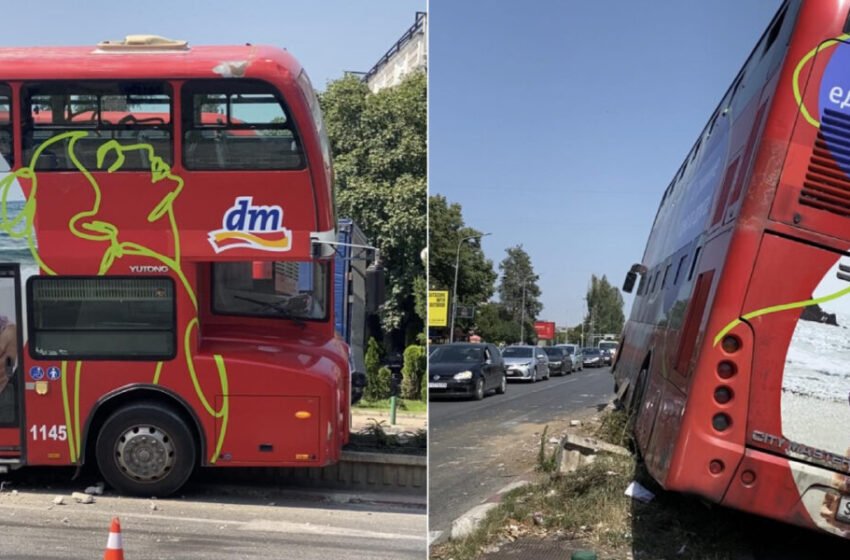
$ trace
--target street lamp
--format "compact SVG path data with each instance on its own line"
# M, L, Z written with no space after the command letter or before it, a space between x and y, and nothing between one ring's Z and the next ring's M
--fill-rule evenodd
M477 234L465 237L460 240L457 245L454 282L452 294L452 308L450 334L450 343L453 343L454 331L454 327L456 315L457 299L456 295L458 279L459 265L459 255L462 244L467 241L474 239L479 239L485 236L491 235L491 233L485 233L481 234Z

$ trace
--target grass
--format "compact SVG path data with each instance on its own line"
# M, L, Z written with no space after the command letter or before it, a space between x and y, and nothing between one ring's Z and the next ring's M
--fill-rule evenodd
M693 498L663 491L650 478L635 457L598 454L594 462L564 476L544 476L540 482L509 493L497 509L492 510L476 533L460 541L453 541L432 550L431 559L473 560L480 557L485 547L509 542L523 537L568 539L575 542L575 547L594 549L601 559L621 559L630 554L641 560L679 559L730 560L740 557L742 542L746 542L746 529L739 514L720 508L710 508ZM594 435L610 443L627 446L630 442L627 415L621 411L604 414ZM624 496L625 489L632 480L637 480L657 495L651 503L643 504ZM549 466L544 433L538 457L539 467Z
M408 413L423 413L427 412L427 402L419 400L407 400L398 398L397 401L397 411ZM373 410L390 411L390 399L383 399L376 401L370 401L362 400L352 406L356 410Z

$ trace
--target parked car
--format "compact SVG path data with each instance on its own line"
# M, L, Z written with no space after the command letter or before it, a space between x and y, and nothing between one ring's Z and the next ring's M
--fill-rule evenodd
M507 371L507 379L525 379L535 382L540 379L548 379L550 375L549 368L549 361L544 351L540 348L532 346L509 346L504 349L502 353Z
M572 357L568 354L564 348L556 347L544 347L543 349L549 360L549 370L551 375L556 375L563 376L569 374L573 371L573 362Z
M438 395L471 397L477 400L483 399L487 391L494 390L498 394L505 394L507 382L505 364L497 347L488 343L453 343L435 347L429 357L428 377L429 397Z
M597 348L592 348L588 347L583 349L584 358L583 359L583 365L586 367L604 367L604 358L601 351Z
M584 366L583 361L584 359L583 350L578 344L571 344L566 344L556 346L565 349L572 359L573 365L573 371L582 371Z

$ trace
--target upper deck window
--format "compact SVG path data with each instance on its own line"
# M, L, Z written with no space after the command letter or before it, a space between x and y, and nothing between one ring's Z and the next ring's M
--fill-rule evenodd
M11 115L11 91L8 85L0 84L0 155L3 161L0 161L0 171L8 171L14 164L12 148L13 150Z
M274 170L299 169L304 167L303 151L289 114L275 89L268 84L256 81L215 80L190 82L183 89L184 165L189 169L204 170Z
M146 170L152 167L152 156L158 156L168 163L172 163L172 106L170 86L161 82L115 81L93 82L46 82L26 85L23 90L23 146L25 163L29 165L34 157L36 170L108 169L115 161L114 155L106 157L99 168L97 161L97 150L111 139L124 146L133 145L133 149L124 152L124 158L118 170ZM62 139L52 140L60 135Z

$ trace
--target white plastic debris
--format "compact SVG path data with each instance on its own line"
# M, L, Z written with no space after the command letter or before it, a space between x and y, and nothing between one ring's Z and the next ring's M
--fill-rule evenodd
M149 504L149 509L152 511L156 511L159 509L157 504L154 502L152 500Z
M71 497L79 503L84 504L89 504L94 503L94 499L92 495L84 493L78 492L74 492Z
M101 482L93 486L87 487L84 491L85 494L94 495L102 495L105 487L105 484Z
M625 495L643 503L648 503L654 499L654 494L636 481L632 481L627 487L625 491Z
M570 427L580 427L582 424L583 423L579 420L571 420L570 423Z

